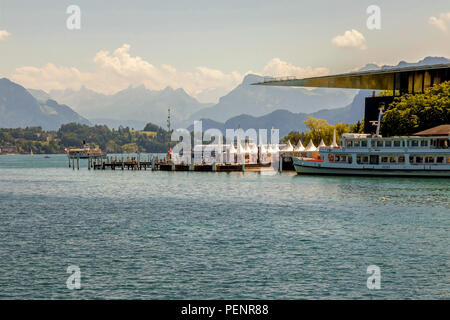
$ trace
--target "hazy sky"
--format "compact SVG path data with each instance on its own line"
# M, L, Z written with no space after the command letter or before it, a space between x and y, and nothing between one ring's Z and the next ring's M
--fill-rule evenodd
M182 87L201 100L213 100L239 83L247 72L270 75L285 75L310 76L349 71L369 63L396 64L401 60L416 61L426 56L450 56L450 0L409 0L383 1L347 0L283 1L245 0L137 1L103 1L98 0L82 1L44 1L0 0L0 77L9 77L27 87L45 89L77 89L82 85L97 91L111 93L127 87L143 84L150 89L159 89L167 86ZM69 30L65 24L69 15L65 12L69 5L78 5L81 10L81 30ZM365 12L371 4L381 8L381 30L368 30L366 23L369 15Z

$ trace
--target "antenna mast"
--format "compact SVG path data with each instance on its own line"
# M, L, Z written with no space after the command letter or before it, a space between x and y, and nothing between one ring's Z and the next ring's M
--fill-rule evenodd
M171 132L171 121L170 108L168 108L168 114L167 123L169 135Z

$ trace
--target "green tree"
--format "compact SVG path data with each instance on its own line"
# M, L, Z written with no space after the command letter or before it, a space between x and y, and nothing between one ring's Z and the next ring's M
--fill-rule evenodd
M440 125L450 123L450 80L426 89L424 93L420 94L409 94L396 98L392 104L388 108L385 112L381 124L381 133L385 136L404 135L408 135Z
M281 140L285 143L289 141L294 144L297 144L299 140L302 140L304 145L308 144L311 139L316 146L320 143L321 138L324 140L325 144L330 145L333 139L334 131L336 128L336 135L337 143L339 143L339 140L343 133L353 132L357 132L361 129L361 125L348 125L343 123L339 123L333 126L333 125L328 124L326 120L320 119L315 118L310 116L304 122L307 128L306 132L291 132Z

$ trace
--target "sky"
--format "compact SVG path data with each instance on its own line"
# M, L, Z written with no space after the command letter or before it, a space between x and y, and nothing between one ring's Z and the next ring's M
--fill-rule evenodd
M78 90L82 86L101 93L111 94L131 86L143 85L152 90L161 90L168 86L184 89L202 102L214 102L241 82L244 76L249 73L271 76L316 76L353 71L369 63L394 65L402 60L414 62L429 56L442 56L450 58L450 1L446 0L389 0L340 0L288 0L267 1L263 0L218 1L214 0L167 1L140 0L118 1L111 0L69 1L59 0L47 1L0 0L0 77L6 77L26 87L46 91L68 89ZM70 5L77 5L81 14L79 20L73 18L74 11L66 12ZM367 12L368 8L376 5L380 14L374 17L374 11ZM80 20L79 28L68 29L68 19L72 27ZM367 23L368 18L371 22L370 29Z

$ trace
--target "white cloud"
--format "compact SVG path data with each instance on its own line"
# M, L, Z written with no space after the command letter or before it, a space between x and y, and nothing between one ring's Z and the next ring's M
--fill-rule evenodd
M279 58L275 58L270 60L267 65L263 69L263 74L273 76L287 76L306 77L310 77L321 76L329 74L330 72L329 68L320 67L316 68L308 67L304 68L293 65L279 59Z
M11 33L7 32L9 31L4 30L0 30L0 41L6 40L9 36L10 38Z
M204 67L197 67L191 72L182 72L169 65L155 66L138 56L132 57L129 52L130 48L129 44L125 44L111 53L107 51L101 51L96 54L93 60L95 67L95 72L84 72L74 67L55 66L52 62L47 64L40 68L29 66L17 68L11 79L29 88L37 88L47 91L54 89L68 89L78 90L83 85L92 90L107 94L111 94L131 86L145 85L149 90L161 90L168 86L185 89L189 94L196 96L205 90L210 90L217 87L224 87L230 90L242 81L243 75L238 72L225 73L221 71Z
M352 48L358 48L362 50L363 50L367 49L366 40L363 34L358 31L354 29L345 32L344 35L339 35L333 38L332 41L333 44L339 47Z
M450 12L446 13L441 13L438 18L433 16L429 18L429 23L435 26L439 29L444 32L447 32L450 24Z
M112 52L106 51L98 51L93 60L96 69L91 72L81 71L75 67L57 66L51 62L41 67L26 66L17 68L12 76L12 80L28 88L41 89L47 91L54 89L68 89L79 90L82 86L101 93L111 94L128 87L142 85L151 90L161 90L168 86L175 88L182 88L201 101L212 102L241 83L243 78L247 74L236 71L227 73L216 69L200 66L191 71L180 71L170 65L165 64L160 66L156 66L138 56L131 56L130 51L130 45L126 44ZM292 65L277 58L273 58L261 71L253 73L275 76L292 76L306 77L324 75L330 73L327 68L313 68L309 67L303 68Z

